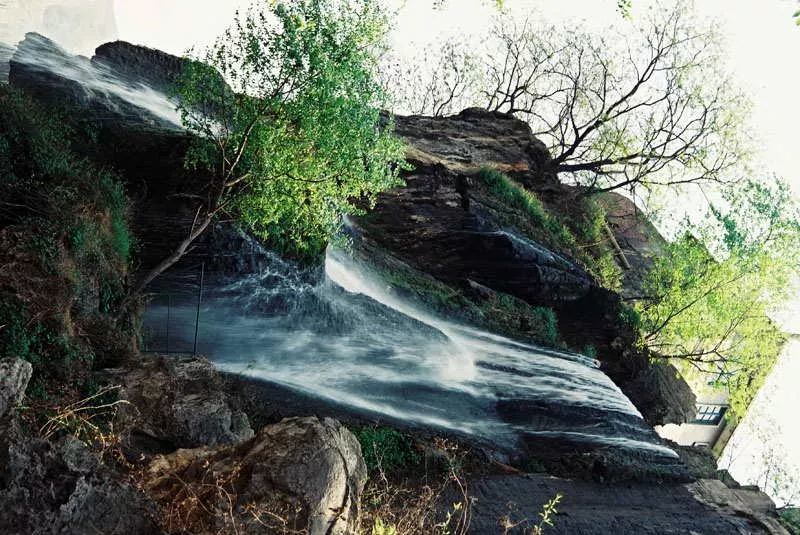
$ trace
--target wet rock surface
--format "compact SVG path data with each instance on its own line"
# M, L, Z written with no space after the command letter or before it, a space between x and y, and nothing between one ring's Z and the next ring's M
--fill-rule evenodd
M151 68L149 76L145 77L141 62L137 63L125 54L121 46L113 45L100 48L106 54L97 61L68 53L55 42L37 33L28 33L23 41L18 44L9 63L9 84L43 101L61 108L80 110L85 118L98 125L155 130L176 130L180 128L179 118L174 110L175 106L162 94L149 87L149 81L161 80L175 70L172 62L164 61L165 53L157 54L163 63L159 69ZM131 81L150 90L136 101L130 101L125 87L119 85L121 81ZM150 49L140 48L143 54ZM126 73L122 68L130 68Z
M145 485L151 495L169 508L180 502L186 489L205 486L214 481L225 493L230 503L226 509L230 514L199 515L188 527L189 532L234 530L239 533L271 533L277 516L283 527L316 535L342 535L354 533L359 511L359 497L366 481L366 469L356 437L333 419L290 418L264 428L250 440L231 447L216 449L179 450L175 454L157 457L148 467Z

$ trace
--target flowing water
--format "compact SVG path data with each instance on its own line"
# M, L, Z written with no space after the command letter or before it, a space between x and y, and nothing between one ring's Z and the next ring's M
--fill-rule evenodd
M338 249L328 251L323 277L302 271L272 255L266 268L228 283L213 282L200 310L198 352L210 356L220 368L288 387L303 394L404 423L453 432L512 451L524 437L543 436L592 446L634 449L670 458L674 453L660 445L635 408L592 359L578 354L533 346L441 319L395 296L369 268ZM170 308L173 346L191 347L194 313L191 298L175 300ZM163 337L168 308L161 299L150 305L145 325Z
M7 59L13 52L13 61L17 62L33 73L42 73L48 76L56 76L71 82L64 86L75 92L69 97L83 103L99 103L108 110L111 119L115 121L133 112L141 119L150 121L163 128L181 129L181 119L174 102L161 92L138 80L128 80L109 65L80 56L72 55L47 38L35 33L29 33L15 49L4 45L0 50L0 58L7 72Z

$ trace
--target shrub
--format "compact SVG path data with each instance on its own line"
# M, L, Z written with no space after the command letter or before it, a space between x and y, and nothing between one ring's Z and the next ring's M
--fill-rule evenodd
M4 200L0 216L0 236L4 244L0 251L0 264L7 267L0 274L0 355L20 357L33 363L36 384L55 378L71 381L85 375L97 351L111 346L106 339L100 340L89 328L100 319L105 320L104 336L114 336L129 345L130 328L115 323L125 282L132 245L128 224L129 204L119 177L74 152L71 145L78 137L69 118L39 104L13 89L0 86L0 199Z
M361 446L363 456L369 472L379 471L391 472L421 463L421 456L414 448L414 444L410 437L396 430L386 427L365 427L355 432Z
M535 194L527 190L502 173L490 168L482 168L477 174L494 196L509 205L522 211L533 225L539 228L544 233L539 239L551 245L560 247L571 252L575 247L575 238L567 227L549 213Z
M477 174L494 197L512 208L521 212L525 219L524 224L531 227L530 238L571 256L582 262L602 286L617 292L622 286L622 272L614 257L614 251L609 248L605 242L606 213L598 203L589 198L582 198L576 202L578 206L570 209L563 220L551 214L534 193L526 189L499 171L489 168L482 168ZM506 223L515 224L519 222L505 216Z

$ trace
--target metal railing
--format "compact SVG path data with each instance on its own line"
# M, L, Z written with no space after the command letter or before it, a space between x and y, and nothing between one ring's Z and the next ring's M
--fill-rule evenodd
M201 308L205 282L205 262L201 264L165 273L154 285L154 290L149 294L150 300L146 306L143 321L143 352L150 353L183 354L190 353L196 355L198 351L198 342L200 331Z

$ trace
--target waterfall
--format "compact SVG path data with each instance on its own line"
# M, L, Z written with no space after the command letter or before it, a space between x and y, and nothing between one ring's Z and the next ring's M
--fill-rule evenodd
M175 103L163 93L151 87L140 80L129 81L120 73L101 62L91 60L85 57L72 55L47 38L35 33L28 33L24 41L20 43L14 52L12 62L18 63L31 73L39 73L48 77L59 77L69 82L63 86L72 93L70 97L89 108L94 104L103 108L110 114L112 120L119 121L120 117L134 117L145 122L171 129L182 129L182 122Z
M661 445L631 402L601 370L593 359L572 352L535 346L448 321L394 295L376 273L344 251L332 248L327 252L324 275L315 277L274 255L265 269L215 286L204 300L201 316L199 349L222 369L288 387L300 393L391 420L456 433L511 451L526 437L545 437L599 447L619 447L673 459L675 453ZM163 303L149 307L145 325L162 325L166 314ZM183 305L173 304L173 318Z

